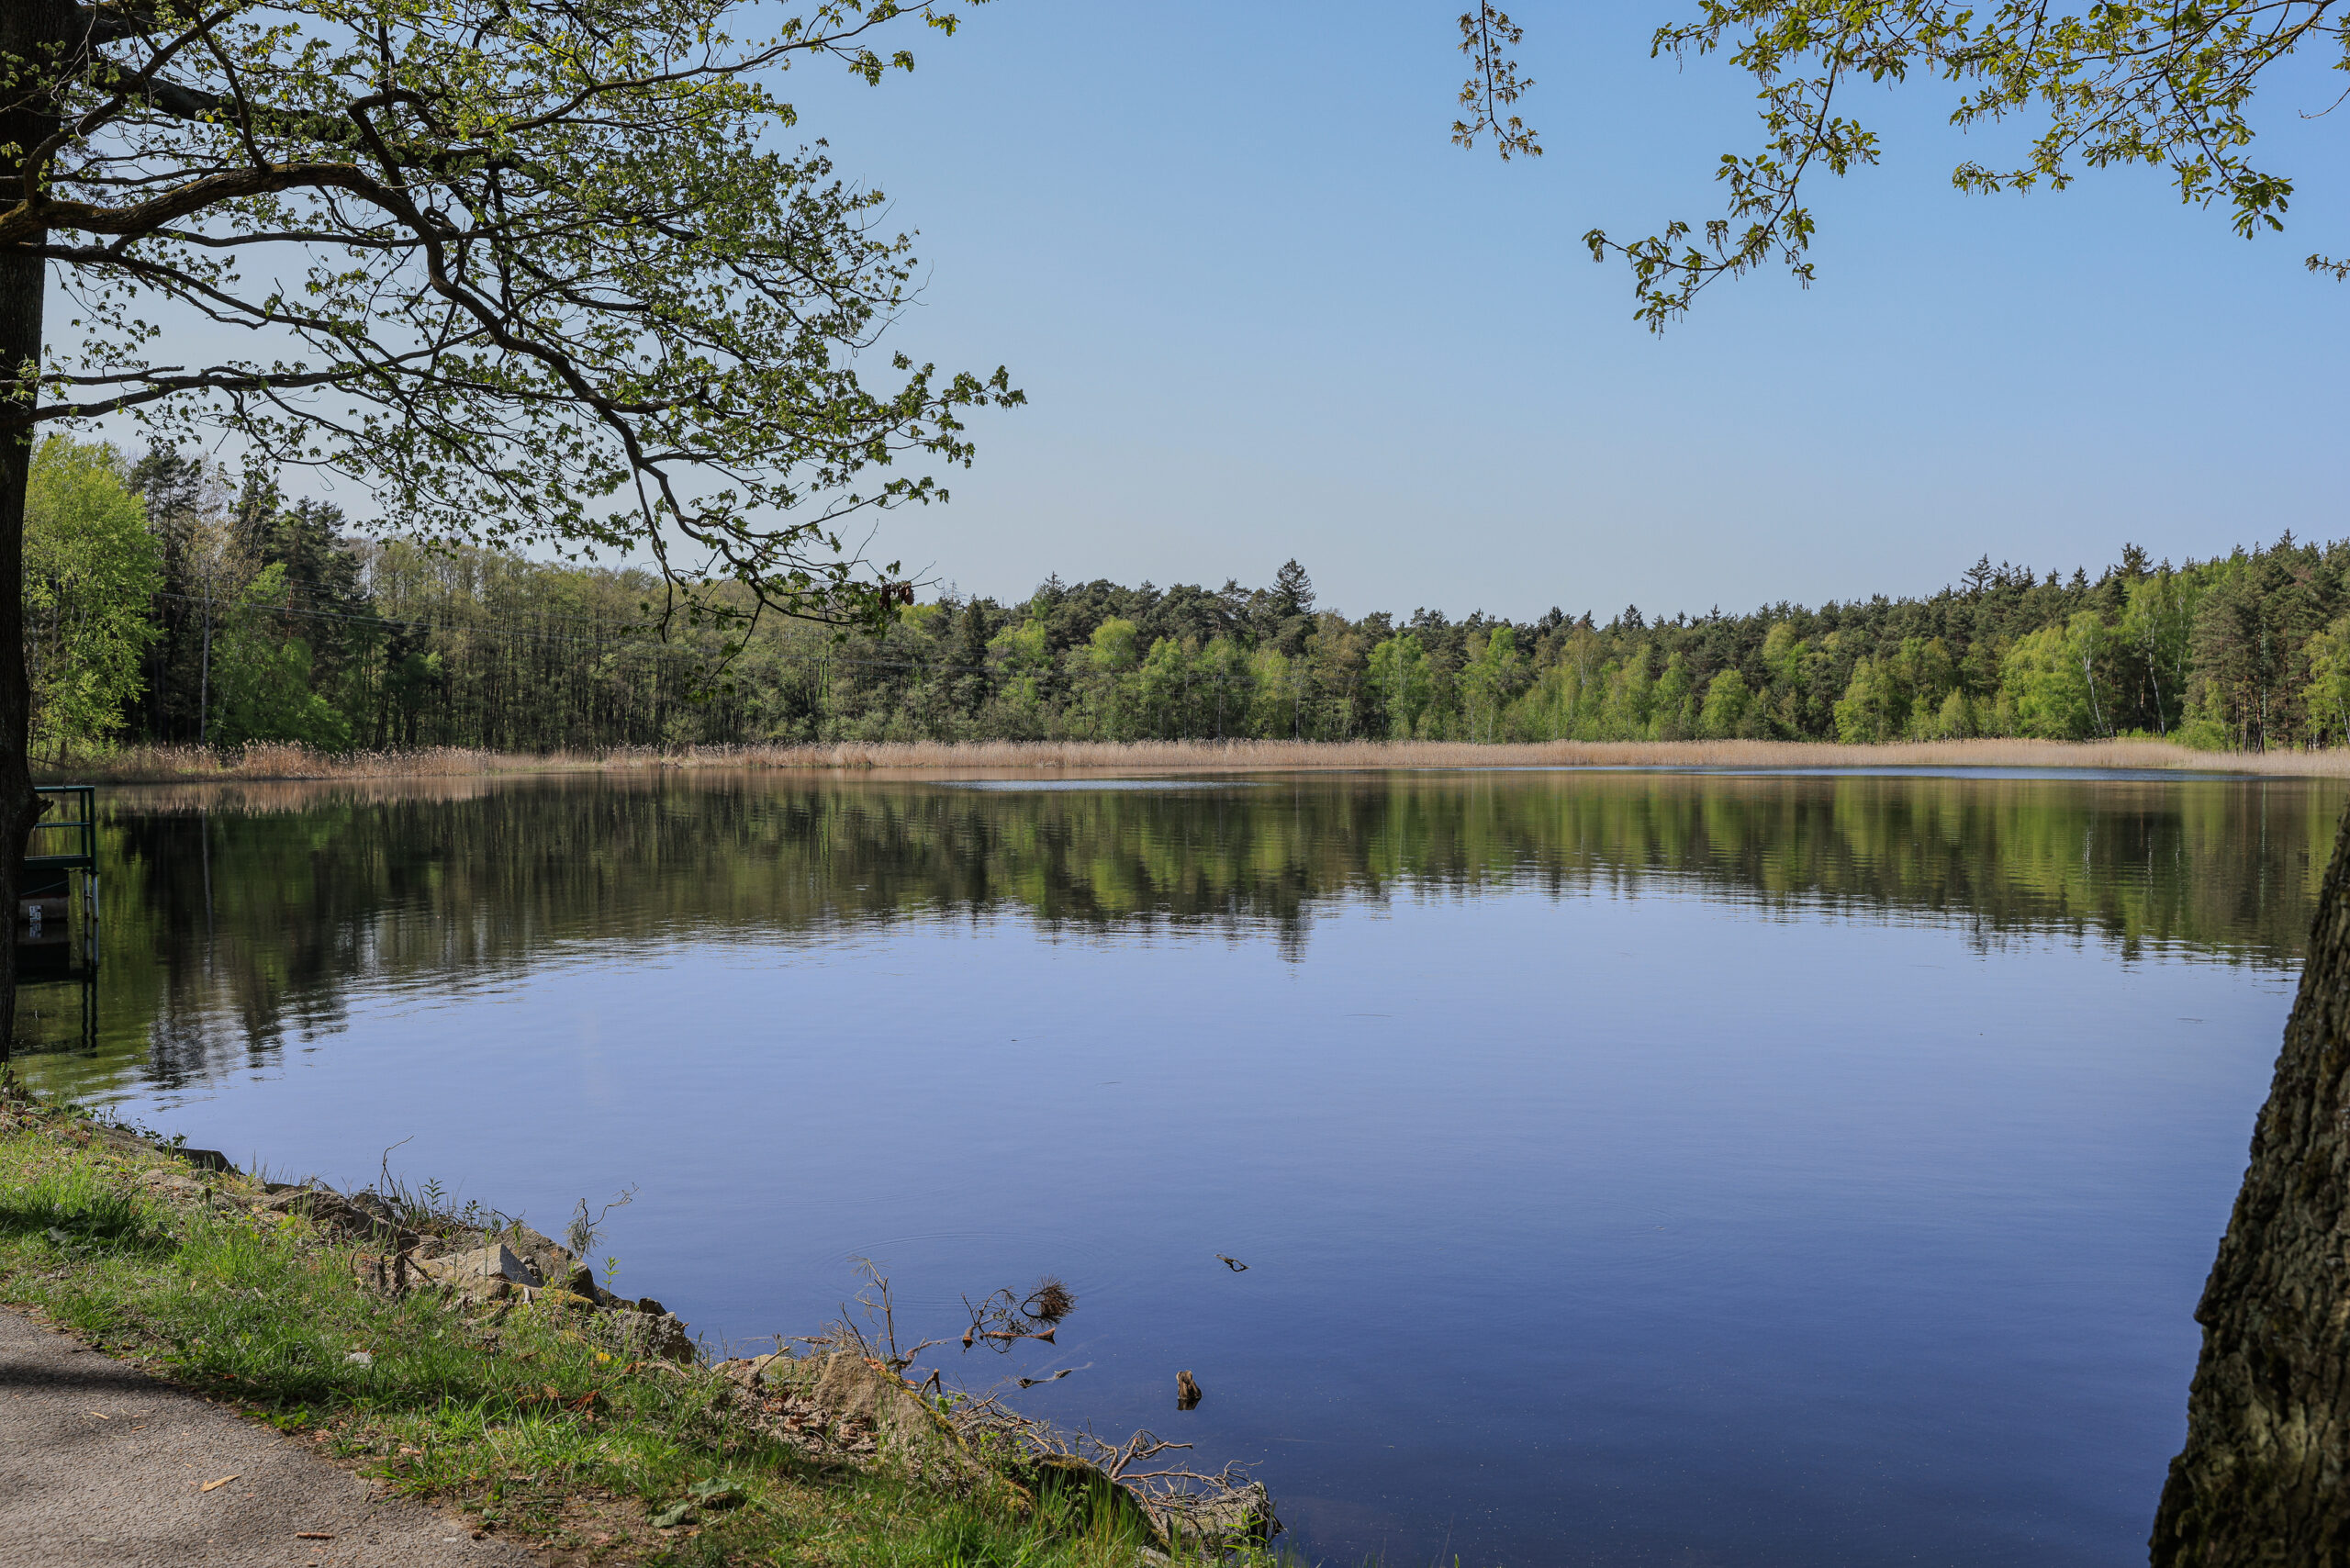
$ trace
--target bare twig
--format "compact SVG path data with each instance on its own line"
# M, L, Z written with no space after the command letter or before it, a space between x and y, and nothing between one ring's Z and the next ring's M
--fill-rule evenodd
M902 1350L898 1344L890 1280L871 1259L858 1259L856 1268L867 1282L855 1303L880 1338L878 1344L856 1324L849 1304L841 1305L841 1315L825 1336L800 1337L800 1342L842 1349L855 1349L858 1354L901 1375L923 1350L949 1341L943 1338L923 1339Z
M633 1182L591 1216L586 1198L580 1199L565 1235L569 1250L584 1263L590 1258L604 1224L612 1209L630 1204L640 1189Z
M1046 1275L1024 1297L1008 1289L999 1289L975 1306L966 1294L962 1300L971 1321L960 1339L965 1350L984 1339L1002 1353L1022 1339L1034 1339L1053 1344L1058 1322L1076 1309L1077 1298L1057 1276ZM1040 1331L1033 1327L1039 1322L1047 1326Z

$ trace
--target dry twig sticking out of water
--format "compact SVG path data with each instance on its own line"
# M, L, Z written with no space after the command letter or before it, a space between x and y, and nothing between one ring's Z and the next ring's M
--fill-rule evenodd
M1008 1288L996 1291L975 1306L967 1296L962 1299L971 1319L960 1341L966 1350L983 1340L1001 1352L1025 1338L1054 1344L1058 1323L1076 1308L1076 1297L1058 1276L1045 1275L1024 1296Z

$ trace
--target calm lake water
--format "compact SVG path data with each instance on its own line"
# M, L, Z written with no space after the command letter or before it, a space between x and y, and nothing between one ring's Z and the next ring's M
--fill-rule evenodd
M716 1343L816 1331L875 1259L895 1282L903 1329L959 1333L959 1298L1059 1273L1080 1298L1058 1346L1011 1359L944 1348L950 1380L1081 1369L1017 1398L1040 1415L1191 1439L1204 1464L1250 1462L1311 1559L1482 1564L2138 1564L2199 1343L2190 1315L2244 1166L2343 789L2299 780L1438 771L1032 786L718 774L107 792L107 957L90 1042L72 991L28 992L50 1045L31 1076L277 1172L364 1184L385 1161L558 1230L577 1199L641 1189L607 1229L622 1289L658 1295ZM1173 1408L1179 1368L1207 1392L1197 1411Z

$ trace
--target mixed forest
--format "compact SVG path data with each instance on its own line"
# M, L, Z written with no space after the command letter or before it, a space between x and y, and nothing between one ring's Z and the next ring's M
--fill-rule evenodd
M1530 622L1422 610L1351 616L1318 603L1307 572L1292 560L1269 587L1046 582L1022 601L945 595L896 608L887 627L856 633L768 617L746 639L659 618L660 583L652 575L355 533L334 506L284 498L271 477L159 448L133 460L108 446L53 437L39 450L29 499L24 600L38 755L57 761L137 743L237 746L287 740L331 751L454 745L522 752L776 741L1201 738L1529 740L2090 738L2154 735L2216 750L2337 745L2350 739L2350 543L2277 542L2174 565L2130 545L2096 577L1977 560L1933 596L1663 616L1554 610Z

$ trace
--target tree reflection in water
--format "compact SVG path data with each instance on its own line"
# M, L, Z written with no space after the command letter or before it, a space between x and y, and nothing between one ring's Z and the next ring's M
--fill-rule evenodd
M431 989L520 971L540 958L597 946L636 952L679 940L810 938L865 923L1017 916L1050 933L1185 927L1304 951L1317 910L1342 900L1469 898L1500 888L1629 896L1670 889L1767 910L1961 924L1985 947L2016 935L2069 934L2132 953L2152 944L2274 969L2296 965L2344 790L2336 781L1505 772L1259 776L1133 789L962 787L928 778L699 770L446 780L115 790L104 799L101 862L108 912L95 1052L79 1048L76 1010L49 1004L30 1024L51 1086L73 1090L138 1076L161 1088L275 1057L286 1040L336 1029L353 982Z

